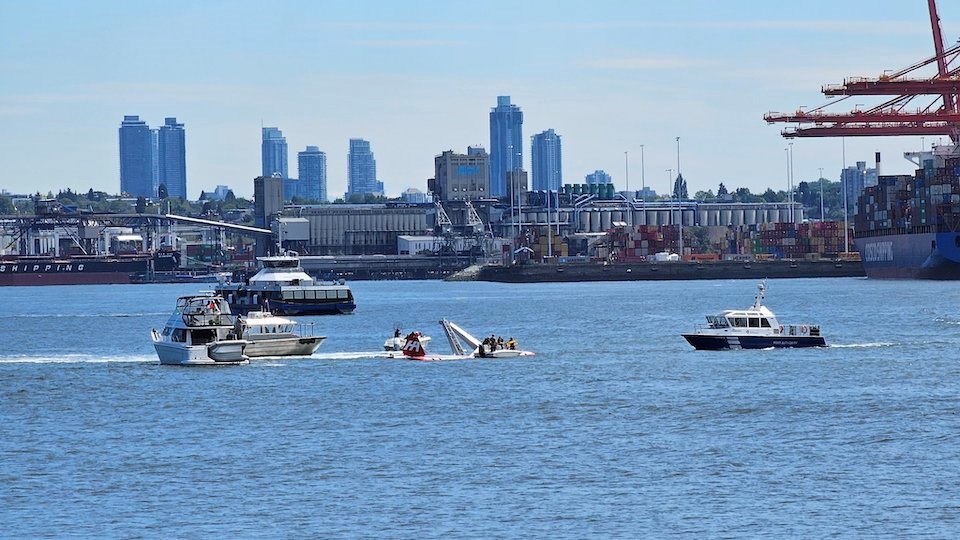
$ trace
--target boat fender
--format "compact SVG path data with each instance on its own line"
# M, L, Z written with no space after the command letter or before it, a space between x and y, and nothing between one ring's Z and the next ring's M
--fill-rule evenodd
M806 326L801 326L801 332L802 334L806 334L808 330L808 327Z

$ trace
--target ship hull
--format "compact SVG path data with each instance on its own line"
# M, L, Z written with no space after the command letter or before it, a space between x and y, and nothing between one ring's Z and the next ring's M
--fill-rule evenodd
M861 254L864 270L868 278L879 279L960 280L960 233L950 232L931 232L882 235L854 239L856 247Z
M822 347L826 346L825 339L821 336L789 336L785 335L771 336L740 336L692 334L682 334L688 343L698 350L756 349Z
M0 286L31 286L97 284L129 284L133 274L145 272L152 270L163 271L175 270L178 266L176 257L165 253L157 256L144 255L138 256L102 257L21 257L0 259Z

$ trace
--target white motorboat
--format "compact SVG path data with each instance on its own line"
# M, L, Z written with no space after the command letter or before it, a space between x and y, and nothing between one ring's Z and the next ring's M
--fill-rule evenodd
M399 329L396 329L393 337L387 339L384 343L384 351L401 351L406 343L410 339L411 335L403 336L402 335ZM417 338L421 344L425 345L432 339L428 336L426 336L418 332L414 332L417 336Z
M177 301L176 308L162 331L152 330L153 344L162 365L226 365L248 363L248 356L244 354L248 342L237 337L234 331L235 320L223 298L212 294L181 296Z
M251 311L244 317L238 317L239 337L248 342L245 352L248 357L281 356L310 356L317 350L326 338L322 336L315 335L312 330L312 324L308 326L290 319L284 318L265 311Z
M707 326L697 326L693 332L681 335L698 350L751 349L806 347L821 347L826 346L825 338L821 335L819 325L811 324L781 324L773 313L762 304L764 298L765 282L759 284L754 304L746 310L726 310L719 314L706 316Z

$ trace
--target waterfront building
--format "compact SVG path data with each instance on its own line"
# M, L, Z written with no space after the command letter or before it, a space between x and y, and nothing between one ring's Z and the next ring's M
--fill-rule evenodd
M612 179L609 174L602 170L597 170L592 173L585 176L585 182L590 185L595 184L612 184Z
M362 195L382 192L382 188L378 185L376 171L376 163L369 142L363 139L350 139L349 143L348 164L348 184L347 197L356 194Z
M391 204L339 204L305 205L298 207L297 216L309 220L309 239L304 249L312 255L353 255L398 254L398 237L402 235L423 235L432 228L433 208L425 205L414 206Z
M515 170L523 169L523 157L522 153L523 143L522 131L523 115L518 106L511 104L510 96L497 96L497 106L490 111L490 195L496 197L504 197L507 193L507 172Z
M401 200L408 203L417 204L430 203L431 199L429 195L415 188L409 188L401 193Z
M316 146L306 146L305 150L298 153L298 171L300 186L299 196L309 201L327 202L327 173L326 154Z
M264 228L268 228L273 219L283 208L283 179L278 174L274 176L261 176L254 179L254 222L256 227Z
M435 175L432 183L428 184L436 199L442 202L457 200L465 201L481 199L490 197L490 179L489 175L490 157L482 147L468 147L467 154L456 154L452 150L448 150L435 157Z
M261 149L262 165L261 176L266 177L270 177L278 172L280 178L288 178L287 142L280 129L273 127L264 127L262 130L262 144Z
M183 123L178 123L175 117L166 117L164 125L158 129L158 160L159 183L165 185L169 197L187 199L185 148L185 132Z
M532 136L531 160L532 170L532 186L534 191L544 191L549 190L558 191L562 185L562 169L561 138L552 128Z
M158 196L154 187L153 164L154 160L153 145L153 138L149 126L136 115L125 115L119 129L120 187L120 191L133 197L142 196L149 198Z

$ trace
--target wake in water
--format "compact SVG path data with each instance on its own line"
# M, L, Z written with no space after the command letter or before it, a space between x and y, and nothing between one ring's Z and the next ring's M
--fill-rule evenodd
M830 344L828 348L876 348L891 347L897 345L896 343L886 342L867 342L869 343L847 344Z
M153 355L127 356L103 356L84 354L64 354L62 355L28 355L0 356L0 364L92 364L115 363L142 363L157 362L157 357Z

